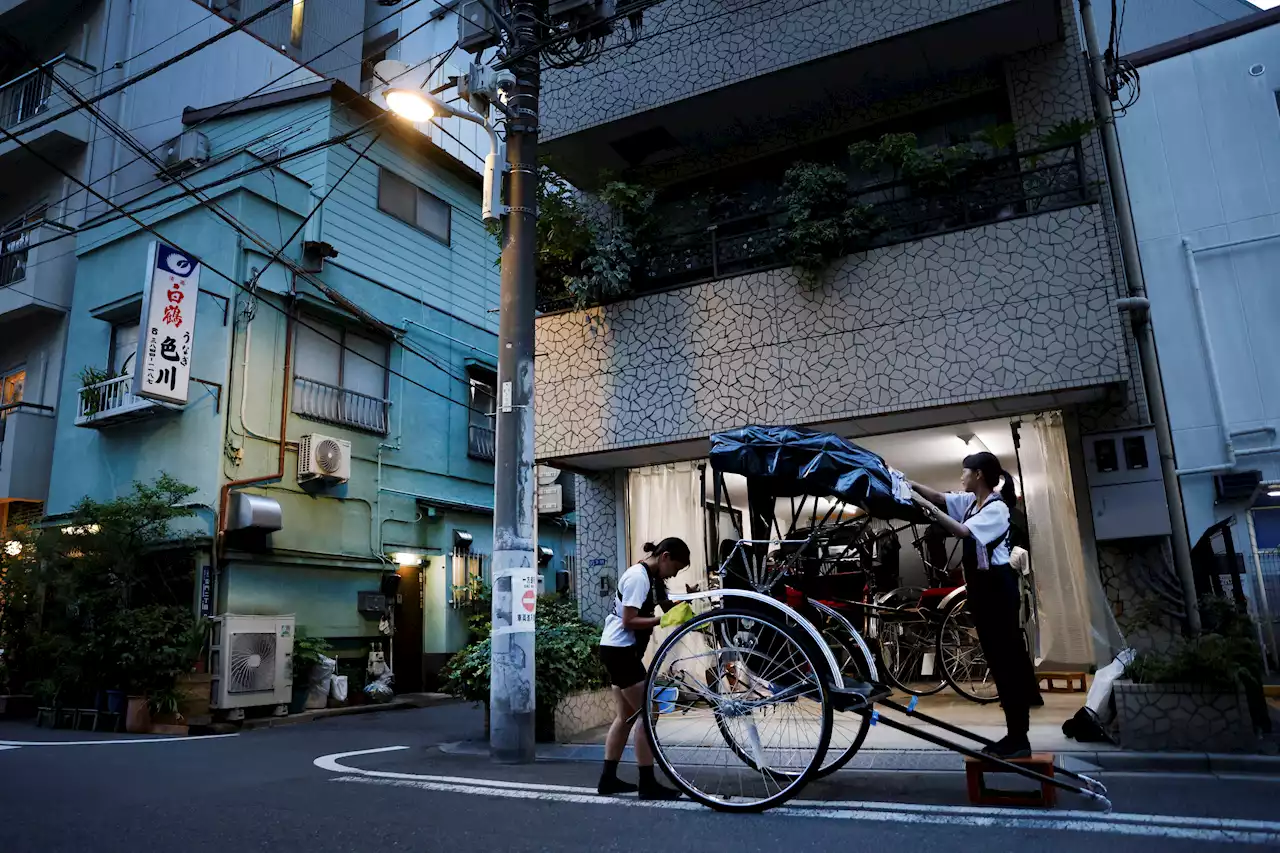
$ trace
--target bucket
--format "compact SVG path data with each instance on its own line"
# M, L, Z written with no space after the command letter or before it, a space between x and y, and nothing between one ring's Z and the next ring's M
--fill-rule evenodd
M667 714L672 713L675 709L675 703L678 697L678 690L674 685L655 688L653 695L653 701L658 714Z

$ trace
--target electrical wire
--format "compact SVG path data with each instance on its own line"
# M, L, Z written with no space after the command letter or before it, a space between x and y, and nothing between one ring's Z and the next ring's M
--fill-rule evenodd
M64 175L67 179L80 184L85 190L98 196L100 201L126 215L140 228L178 251L197 259L205 268L237 289L256 297L256 287L252 289L199 257L164 235L157 229L132 215L106 197L83 182L29 143L22 140L1 126L0 133L7 140L13 141L48 167ZM431 394L468 410L487 414L419 382L345 345L341 341L327 335L322 330L295 317L294 322L344 350ZM290 312L265 299L261 301L286 317ZM405 347L409 351L417 355L422 354Z
M194 130L218 118L238 105L302 70L302 66L289 69L240 98L227 102L216 112L188 127L184 131ZM349 40L358 37L379 26L386 21L424 0L408 0L407 5L384 17L351 36ZM142 158L136 157L91 182L96 184L138 163ZM387 47L393 46L419 31L428 24L429 20L400 36ZM131 129L135 131L157 124L182 118L182 113L177 116L170 116ZM118 196L135 191L151 181L149 180L117 194ZM314 56L311 61L322 58L337 48L337 45ZM75 194L70 194L50 204L52 206L68 199ZM425 60L414 67L418 67L439 57L439 54ZM356 99L348 99L342 106L352 103ZM439 0L432 0L440 7Z

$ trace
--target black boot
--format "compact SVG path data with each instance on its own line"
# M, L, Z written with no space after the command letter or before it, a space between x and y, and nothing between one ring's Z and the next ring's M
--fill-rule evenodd
M644 800L653 800L666 801L679 799L682 795L679 791L661 785L656 779L653 766L642 766L638 767L639 775L639 799Z
M618 761L606 760L597 789L598 795L607 796L636 792L639 788L635 785L618 780L617 775Z
M987 755L1008 760L1009 759L1027 758L1031 757L1032 753L1028 738L1025 734L1021 735L1008 734L999 741L984 748L982 752Z

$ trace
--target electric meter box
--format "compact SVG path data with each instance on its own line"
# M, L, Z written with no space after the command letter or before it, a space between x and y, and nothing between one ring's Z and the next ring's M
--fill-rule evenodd
M1172 532L1154 428L1093 433L1083 437L1086 472L1090 493L1095 539L1104 541L1168 535Z

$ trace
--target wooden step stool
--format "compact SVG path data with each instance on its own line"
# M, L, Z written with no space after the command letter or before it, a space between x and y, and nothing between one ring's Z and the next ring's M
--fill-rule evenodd
M1040 684L1045 692L1058 693L1087 692L1087 672L1038 672L1037 676Z
M1051 809L1056 803L1056 787L1047 782L1039 782L1039 790L1003 790L990 787L986 784L985 774L1010 774L1011 772L989 761L966 757L965 766L968 791L970 802L975 805L1014 806L1036 806ZM1016 764L1051 778L1055 776L1054 755L1050 753L1034 753L1030 758L1012 759L1010 763Z

